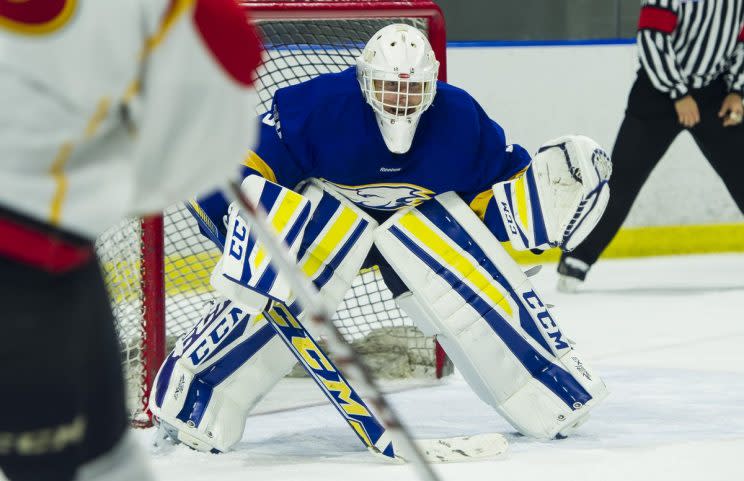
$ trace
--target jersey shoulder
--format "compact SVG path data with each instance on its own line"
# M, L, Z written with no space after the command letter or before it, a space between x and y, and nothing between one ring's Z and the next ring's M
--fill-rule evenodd
M476 100L468 92L463 89L438 80L437 87L437 92L434 101L434 105L448 114L457 114L463 116L481 116L482 109Z
M361 92L356 79L356 71L353 66L337 73L323 74L301 83L279 89L275 92L274 99L282 114L288 111L299 111L310 112L320 109L328 110L339 104L344 98L351 96L361 96Z
M465 90L452 84L439 80L437 82L437 94L442 93L450 98L455 99L474 101L473 97Z
M475 99L465 90L440 81L437 87L437 92L431 107L423 117L430 116L426 121L422 118L423 129L430 128L435 130L446 128L452 137L458 139L459 146L466 139L473 143L477 142L482 134L490 132L499 133L503 136L501 127L492 119L487 114Z
M364 128L357 124L362 121L366 104L356 79L355 67L352 67L339 73L324 74L299 84L277 90L275 94L272 116L279 132L285 143L307 145L327 142L329 138L335 138L340 131L365 132Z

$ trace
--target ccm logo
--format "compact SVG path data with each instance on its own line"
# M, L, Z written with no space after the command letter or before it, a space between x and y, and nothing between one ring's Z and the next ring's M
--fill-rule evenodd
M269 313L275 324L301 357L305 366L319 379L336 401L336 405L342 409L347 415L362 417L361 421L372 417L364 405L358 402L354 398L355 393L352 388L340 374L303 327L286 307L279 303L275 303L273 308Z
M199 365L220 343L229 332L243 319L244 315L243 311L237 307L233 307L213 324L208 331L205 331L198 345L189 356L190 359L194 366Z
M507 203L502 201L501 206L504 217L507 222L507 226L513 234L519 234L513 218L511 212Z
M565 349L570 347L568 343L562 339L563 336L555 322L550 315L547 309L534 291L530 290L521 295L522 296L527 305L534 311L538 320L550 338L553 340L554 346L557 350Z
M239 261L241 261L245 251L244 247L247 235L247 228L237 219L236 219L233 230L229 251L229 255Z

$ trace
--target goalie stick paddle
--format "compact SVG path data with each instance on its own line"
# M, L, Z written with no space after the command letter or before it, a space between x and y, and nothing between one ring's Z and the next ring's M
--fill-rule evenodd
M313 284L299 269L288 252L276 239L266 221L266 214L260 206L254 204L242 194L239 183L231 182L231 196L235 198L248 218L247 220L255 229L256 238L261 240L275 263L278 271L285 275L301 306L311 320L325 329L328 348L335 356L337 362L350 378L358 380L365 392L369 393L370 403L375 407L394 442L409 455L407 459L412 463L420 477L426 481L440 481L439 477L422 453L405 426L401 423L399 418L385 398L374 381L370 371L353 347L345 340L331 320L332 316Z

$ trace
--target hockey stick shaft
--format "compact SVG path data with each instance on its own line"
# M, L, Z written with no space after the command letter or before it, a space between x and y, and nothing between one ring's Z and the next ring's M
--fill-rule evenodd
M266 221L266 214L259 205L255 205L243 194L239 184L231 183L230 188L231 194L238 202L255 232L256 237L264 244L279 272L283 273L309 319L325 328L327 345L341 368L349 377L356 380L368 394L370 403L375 407L393 440L402 444L417 472L423 481L440 481L438 476L423 455L405 426L401 423L399 418L376 384L369 369L350 343L345 340L331 319L332 315L313 284L299 269L289 253L276 238Z
M279 336L301 365L364 445L373 452L395 459L396 454L389 435L383 424L368 407L352 385L324 352L296 315L299 304L288 306L281 302L277 301L263 313Z

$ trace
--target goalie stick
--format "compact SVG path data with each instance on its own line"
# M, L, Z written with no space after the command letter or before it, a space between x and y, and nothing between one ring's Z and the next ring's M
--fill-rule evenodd
M290 351L367 448L374 453L394 459L396 455L390 438L383 425L366 405L361 397L326 355L312 336L297 317L302 310L296 302L290 306L275 300L262 314ZM205 234L222 250L226 242L226 238L201 208L197 201L184 202L184 206L198 222Z
M295 317L300 310L295 304L289 308L280 303L276 304L264 314L290 350L306 370L328 399L371 452L382 455L389 459L416 461L417 457L422 457L421 462L433 463L482 459L502 454L507 449L507 441L499 434L486 434L439 439L417 440L413 446L400 439L393 429L387 435L384 427L367 407L351 385L327 358L312 337ZM224 236L202 211L198 203L192 201L184 205L199 223L207 235L219 246L224 246ZM383 413L388 409L386 401L382 398L385 405L380 409L375 398L381 396L376 387L368 389L372 394L372 403ZM327 309L321 305L316 309L327 318L326 330L335 329ZM339 359L347 365L347 372L355 354L343 354ZM394 451L390 443L391 435L398 438ZM272 249L280 246L266 245L273 258L277 258ZM299 341L305 348L300 352L293 341ZM334 354L343 349L332 350L330 331L329 346ZM256 223L262 219L250 223L256 226L257 232L261 227ZM294 263L289 259L290 267L294 268ZM344 339L340 338L340 343L347 344ZM311 293L316 289L310 284ZM311 282L302 275L303 281ZM427 475L424 479L435 480ZM367 376L371 381L371 375L368 371ZM316 306L322 302L319 297ZM316 359L323 359L319 364ZM396 419L391 426L396 426ZM337 337L342 336L336 331Z
M412 437L383 395L373 379L370 370L361 360L359 355L340 333L332 320L332 314L309 279L300 271L288 253L275 238L265 221L266 216L259 205L255 205L245 196L237 183L233 182L230 185L232 193L255 230L256 237L264 244L279 272L283 273L307 315L309 319L325 329L329 351L334 353L338 362L351 378L359 380L370 396L370 401L380 415L391 437L402 444L404 450L409 452L410 459L422 479L426 481L436 481L440 479L415 443Z
M326 355L297 317L302 310L296 302L289 306L284 303L275 301L262 314L309 375L367 448L373 452L394 459L396 454L385 428L375 415L365 404L361 397ZM203 211L197 202L192 200L183 204L199 223L204 233L222 250L226 242L226 238Z
M391 436L398 444L405 456L400 459L411 461L421 478L427 481L439 481L439 478L428 461L453 461L452 453L462 454L461 459L487 457L503 453L507 445L505 438L498 434L486 434L474 437L460 437L447 440L421 441L417 443L384 396L374 380L368 366L363 361L352 345L345 340L332 320L332 314L311 282L299 269L288 252L276 239L266 221L266 215L260 205L254 205L243 193L239 184L234 182L230 184L232 196L236 198L255 230L256 237L264 243L278 270L286 275L292 289L310 319L325 329L328 347L344 370L352 378L358 380L369 395L370 401L380 415ZM463 448L469 449L469 455Z

